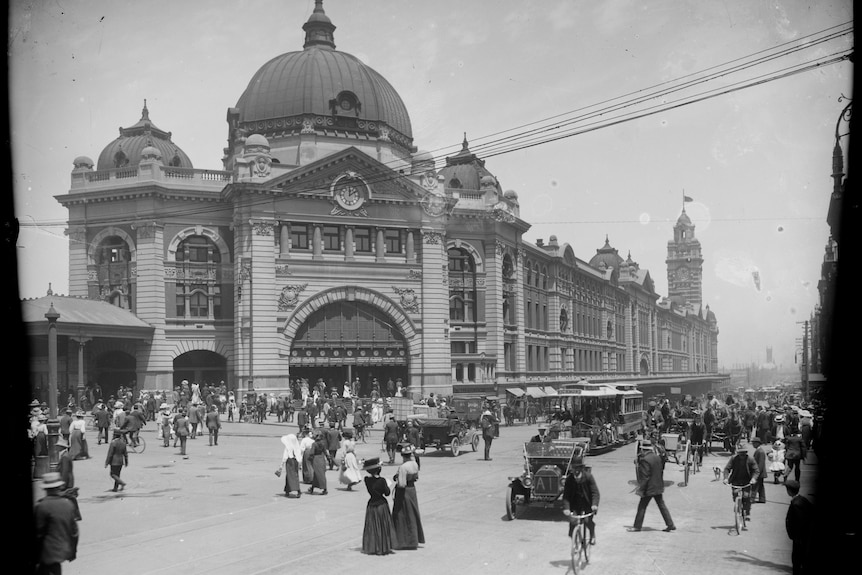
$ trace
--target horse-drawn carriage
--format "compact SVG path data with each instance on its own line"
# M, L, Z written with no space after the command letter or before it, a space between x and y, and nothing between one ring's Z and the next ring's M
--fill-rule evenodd
M572 461L576 455L585 455L586 447L582 442L564 439L545 442L529 442L524 444L524 469L520 476L508 478L510 482L506 492L506 513L508 520L516 519L519 507L540 503L546 507L555 506L558 500L562 497L565 485L565 480L571 468Z

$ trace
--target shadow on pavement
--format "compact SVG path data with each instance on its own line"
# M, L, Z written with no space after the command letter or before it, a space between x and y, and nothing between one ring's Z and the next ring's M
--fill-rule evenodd
M737 563L761 567L771 569L780 572L792 573L792 566L784 564L780 564L769 561L761 560L751 556L731 551L729 555L728 559Z

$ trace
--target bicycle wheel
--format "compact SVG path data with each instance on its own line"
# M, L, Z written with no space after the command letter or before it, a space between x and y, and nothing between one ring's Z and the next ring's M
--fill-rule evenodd
M576 526L572 533L571 546L571 564L573 573L577 575L582 572L582 560L584 545L583 536L581 532L580 526Z
M740 534L743 518L742 510L741 495L737 495L737 497L734 503L734 528L738 536Z
M691 467L691 453L689 449L689 445L687 443L685 448L684 465L684 485L687 486L689 482L689 478Z
M146 442L142 436L138 435L137 440L137 445L133 449L134 452L140 454L144 452L146 448Z
M591 547L588 536L588 530L585 522L584 524L583 522L581 530L583 544L582 549L584 564L585 565L589 563L589 558Z

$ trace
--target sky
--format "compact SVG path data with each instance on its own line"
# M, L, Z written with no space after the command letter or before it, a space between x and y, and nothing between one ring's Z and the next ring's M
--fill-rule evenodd
M465 136L504 189L518 192L522 218L533 225L523 238L531 243L554 236L571 245L577 257L587 262L606 241L649 271L659 294L667 295L666 250L685 195L694 201L685 204L703 251L703 298L719 321L719 367L766 362L766 347L772 347L775 363L791 369L805 321L818 303L817 283L829 233L826 218L831 190L832 152L838 118L851 95L853 65L846 60L682 106L673 105L706 93L717 94L734 85L852 49L852 33L815 43L853 18L850 0L605 1L527 0L326 0L323 7L335 25L336 49L355 55L387 78L403 99L411 116L415 145L441 159L458 151ZM7 41L15 213L22 226L17 243L19 296L29 298L68 291L67 211L53 197L69 193L73 158L83 155L95 159L122 127L138 122L146 98L151 120L187 153L196 168L219 169L227 137L226 110L234 106L256 70L276 55L303 49L303 25L314 8L313 0L205 0L195 1L59 0L38 2L11 0ZM495 156L489 144L521 127L553 124L681 82L759 54L773 54L794 47L794 53L626 108L624 112L654 111L649 115ZM621 112L605 112L576 126L610 119Z

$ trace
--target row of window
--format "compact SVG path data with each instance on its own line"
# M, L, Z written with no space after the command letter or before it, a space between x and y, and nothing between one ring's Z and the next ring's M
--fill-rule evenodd
M311 250L315 225L291 223L289 227L290 249L298 251ZM343 251L347 228L335 225L320 225L322 250L333 252ZM368 227L352 227L354 249L356 253L372 253L376 246L376 229ZM403 230L397 229L385 229L383 238L385 253L400 254L403 250Z

